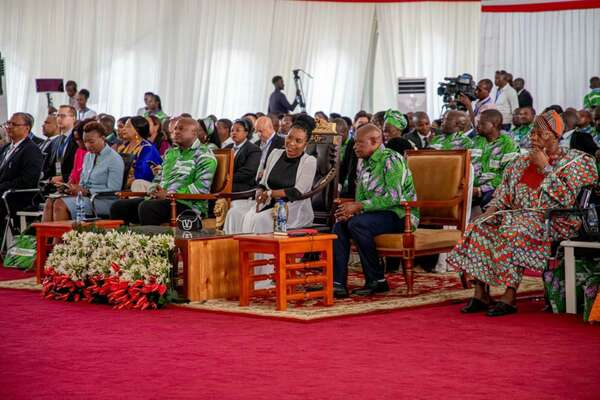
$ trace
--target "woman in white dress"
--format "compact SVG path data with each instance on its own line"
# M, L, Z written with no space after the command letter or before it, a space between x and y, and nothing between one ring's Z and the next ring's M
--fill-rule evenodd
M226 217L224 229L226 233L268 233L273 232L273 206L277 200L282 199L288 203L288 229L305 227L312 224L314 216L310 198L299 200L301 196L311 190L316 172L317 158L304 153L316 123L310 116L300 115L296 119L285 140L285 148L273 150L267 160L265 171L256 191L255 201L248 201L245 205L230 209Z

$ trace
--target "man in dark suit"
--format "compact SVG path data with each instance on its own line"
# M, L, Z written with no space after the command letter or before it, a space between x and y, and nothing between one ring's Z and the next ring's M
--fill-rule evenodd
M256 177L261 157L261 152L260 148L249 140L251 137L251 129L249 121L241 119L235 122L232 127L231 132L231 137L234 143L227 146L226 148L233 148L235 154L234 163L233 192L241 192L250 190L256 188Z
M60 105L57 116L57 122L61 135L56 140L57 142L55 146L54 152L51 156L53 160L48 171L48 175L53 183L67 182L73 168L74 164L75 153L77 149L77 145L74 140L72 133L76 119L76 111L74 107L67 105Z
M32 126L32 119L26 113L15 113L7 123L6 128L10 143L4 145L0 150L0 196L10 189L27 189L36 188L41 174L43 159L41 151L28 136ZM33 194L16 194L7 197L13 219L17 211L30 205ZM3 235L8 211L3 201L0 205L0 231Z
M47 139L39 145L39 147L44 156L44 164L43 168L42 179L48 179L51 177L50 170L56 159L57 144L60 143L60 131L57 122L57 117L54 115L48 115L46 118L42 127L42 132Z
M284 148L285 142L284 138L276 134L271 121L269 117L260 117L256 122L256 126L255 128L260 139L256 143L261 151L261 156L259 168L257 176L257 180L260 180L268 158L271 153L274 149L280 149Z
M415 124L415 129L405 134L404 138L410 142L418 149L424 149L429 147L429 140L431 136L431 127L430 120L426 112L416 112L413 116L414 126Z
M514 88L517 92L518 98L519 108L528 107L533 107L533 100L532 96L529 91L524 88L525 83L523 78L518 78L514 80Z

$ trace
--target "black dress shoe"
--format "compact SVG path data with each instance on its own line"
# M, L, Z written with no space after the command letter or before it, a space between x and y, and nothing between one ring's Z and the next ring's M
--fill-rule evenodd
M347 289L343 286L334 284L333 287L333 294L334 298L341 299L349 297L349 293Z
M517 311L517 307L503 302L499 301L492 307L487 311L487 316L494 317L507 315L511 314L515 314Z
M466 314L471 313L475 313L485 311L487 311L490 306L488 303L486 303L479 299L472 297L462 309L461 307L461 313L465 313Z
M377 282L379 281L375 281L367 284L362 288L353 290L351 293L360 296L371 296L377 293L381 293L386 292L390 290L390 288L387 281Z

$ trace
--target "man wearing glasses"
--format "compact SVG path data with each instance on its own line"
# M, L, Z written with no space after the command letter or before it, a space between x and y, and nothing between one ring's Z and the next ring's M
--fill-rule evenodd
M42 168L43 160L41 151L28 136L33 124L31 117L24 113L15 113L4 126L10 141L0 149L0 195L11 189L28 189L37 187ZM30 205L32 194L17 194L7 197L13 218L17 211ZM4 233L7 211L4 202L0 206L0 232Z
M75 108L69 105L60 105L57 115L57 124L60 131L60 136L56 140L52 154L49 154L50 160L50 167L47 175L51 177L52 183L67 182L74 164L75 153L78 146L73 139L72 133L76 120L76 112Z

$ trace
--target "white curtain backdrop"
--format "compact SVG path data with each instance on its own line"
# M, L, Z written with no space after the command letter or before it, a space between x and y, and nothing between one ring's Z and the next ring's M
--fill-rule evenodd
M479 75L492 78L497 69L504 69L512 73L514 78L521 77L525 79L527 89L532 93L534 100L534 107L540 110L552 104L582 108L583 97L589 90L589 77L600 75L600 9L587 9L553 12L517 13L482 13L481 42Z
M25 110L37 116L38 130L45 112L45 96L35 93L35 78L57 78L72 79L91 91L90 108L118 116L133 114L143 103L143 92L152 91L161 95L164 110L171 115L188 112L197 117L211 113L232 118L249 111L266 111L272 76L279 74L286 78L288 98L293 99L292 69L302 68L315 77L304 82L310 112L321 109L352 114L362 105L374 18L374 5L264 0L127 0L51 0L1 0L0 5L0 49L7 64L8 113ZM66 101L66 95L57 95L54 101L59 104Z
M443 103L437 93L438 83L445 77L456 76L466 72L476 76L478 62L480 9L481 5L477 2L411 2L403 3L380 4L376 6L376 11L379 35L375 64L373 106L376 111L396 107L396 82L398 77L411 78L427 78L427 97L428 113L436 118L439 114Z

